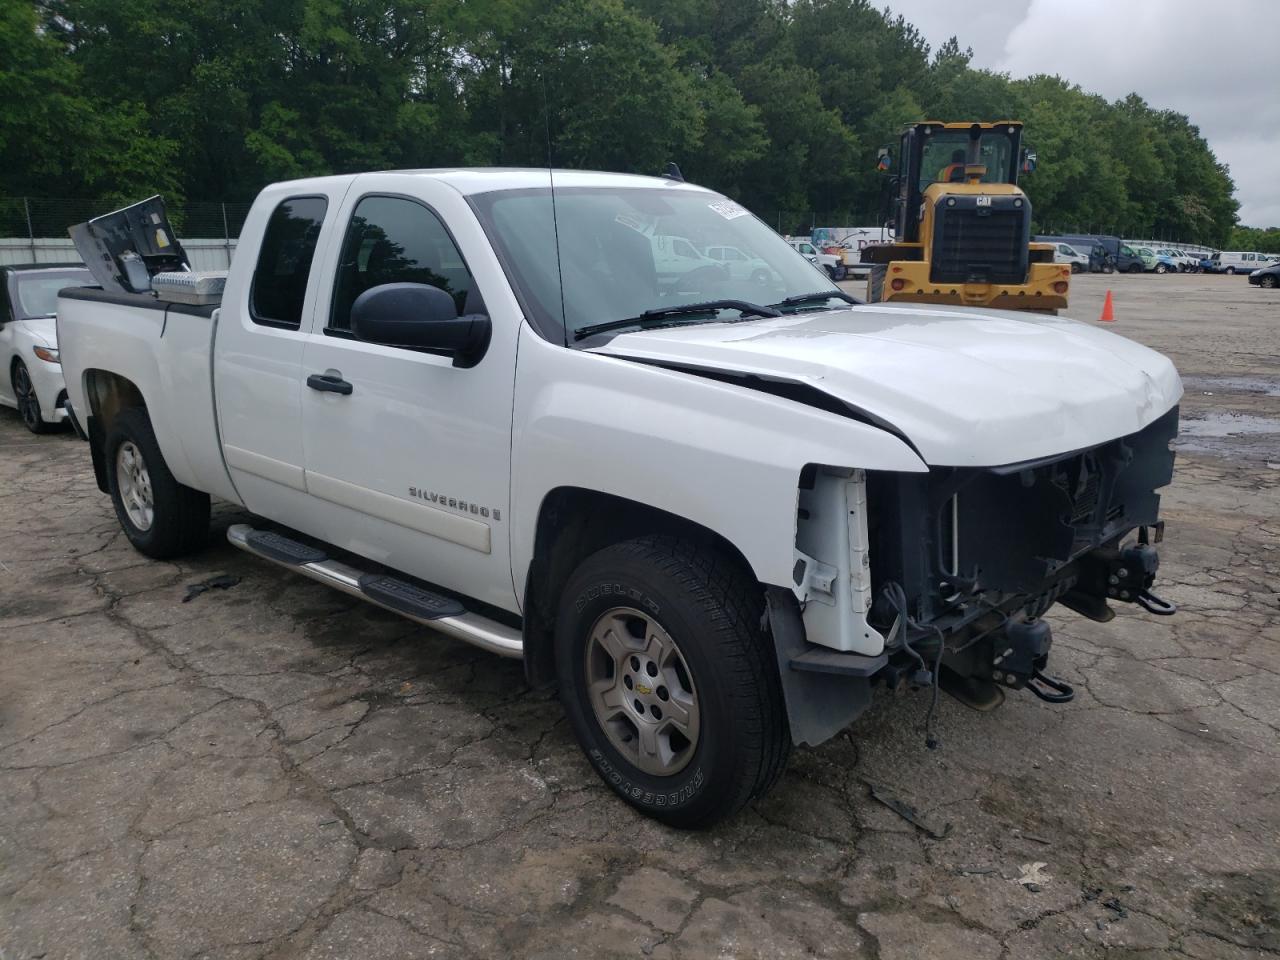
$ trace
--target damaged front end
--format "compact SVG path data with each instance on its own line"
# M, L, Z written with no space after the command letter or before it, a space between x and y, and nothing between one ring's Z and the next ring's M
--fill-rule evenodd
M1085 450L1034 461L990 468L933 468L927 475L868 473L869 527L873 602L867 620L885 631L889 661L880 678L891 685L919 675L922 659L930 672L940 656L945 689L976 707L992 706L1001 699L1000 688L1027 688L1051 703L1071 699L1070 687L1045 675L1052 633L1042 617L1056 602L1101 623L1114 618L1111 602L1137 603L1156 614L1172 614L1175 609L1151 593L1159 560L1153 545L1162 539L1158 490L1172 480L1174 456L1169 443L1177 434L1178 411L1174 408L1139 432Z
M869 704L871 687L937 686L979 710L1000 704L1005 689L1027 689L1050 703L1071 700L1071 686L1046 674L1053 634L1043 616L1056 602L1100 623L1114 618L1113 602L1135 603L1162 616L1176 611L1152 593L1163 531L1157 491L1172 480L1177 406L1138 432L1084 450L1000 467L933 467L925 474L807 468L800 480L795 569L791 591L771 587L769 615L796 742L814 744L834 734Z

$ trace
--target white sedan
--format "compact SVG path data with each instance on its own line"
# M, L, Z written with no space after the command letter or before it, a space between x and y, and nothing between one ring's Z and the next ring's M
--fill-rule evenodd
M0 354L4 360L4 376L0 376L0 405L16 408L26 426L34 433L43 433L64 423L68 416L63 406L66 395L57 341L54 310L58 291L66 287L94 284L94 280L87 269L75 264L27 264L0 267Z

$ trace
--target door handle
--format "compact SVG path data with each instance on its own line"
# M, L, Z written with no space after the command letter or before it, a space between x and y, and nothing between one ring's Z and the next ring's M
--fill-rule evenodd
M307 379L307 386L316 391L337 393L344 396L352 394L354 386L339 375L323 374L310 374Z

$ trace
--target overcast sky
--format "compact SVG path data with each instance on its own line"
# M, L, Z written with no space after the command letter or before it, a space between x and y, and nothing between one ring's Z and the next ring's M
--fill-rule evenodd
M1087 90L1114 100L1136 91L1154 107L1182 112L1199 128L1220 161L1229 165L1237 190L1242 225L1280 227L1280 0L979 0L970 3L945 0L882 0L894 13L901 13L921 31L934 50L952 35L974 52L974 66L997 70L1019 77L1040 73L1057 74Z

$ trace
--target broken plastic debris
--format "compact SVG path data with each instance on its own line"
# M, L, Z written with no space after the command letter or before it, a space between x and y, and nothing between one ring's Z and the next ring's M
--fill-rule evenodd
M915 807L893 796L886 793L874 783L867 781L871 797L887 807L923 831L934 839L941 840L949 836L952 825L949 821L939 828Z
M186 603L198 596L212 589L224 590L236 585L240 582L240 578L228 575L219 575L199 583L188 585L182 602Z
M1044 862L1032 862L1020 865L1021 874L1014 882L1029 888L1033 886L1038 888L1032 892L1038 892L1038 889L1052 880L1044 871L1048 864Z

